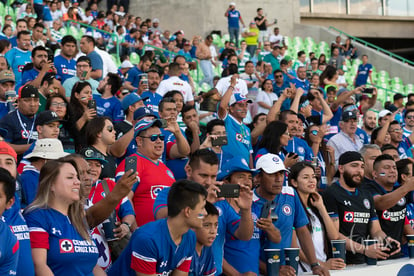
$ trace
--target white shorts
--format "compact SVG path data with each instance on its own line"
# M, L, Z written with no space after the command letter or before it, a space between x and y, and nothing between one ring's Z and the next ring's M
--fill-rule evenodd
M265 31L259 31L258 42L263 42L268 41L268 32L267 30Z

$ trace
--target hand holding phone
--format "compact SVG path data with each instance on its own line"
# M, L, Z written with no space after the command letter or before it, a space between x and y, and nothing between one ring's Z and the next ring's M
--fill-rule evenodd
M211 139L211 142L212 146L220 146L227 145L228 143L227 136L218 136L214 139Z
M137 157L135 156L130 156L125 159L125 173L131 170L133 170L133 172L128 175L131 175L135 173L136 173L137 167Z
M238 198L240 194L240 185L238 184L225 184L221 186L220 187L220 192L217 192L217 196L218 198L222 197L229 198Z

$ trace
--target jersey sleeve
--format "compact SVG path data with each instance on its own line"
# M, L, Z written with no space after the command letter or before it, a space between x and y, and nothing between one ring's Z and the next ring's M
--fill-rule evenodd
M150 237L143 236L138 236L134 243L132 249L131 262L130 266L134 271L150 275L156 274L158 249Z
M125 81L127 81L131 83L132 86L134 82L137 76L138 75L134 72L136 71L132 69L129 71L132 71L127 74L127 77Z
M128 215L132 215L135 216L135 214L131 201L126 197L124 197L121 202L120 206L119 207L118 214L117 214L120 219L121 217L121 219Z
M163 208L167 208L168 199L168 195L169 189L170 188L166 187L159 192L154 202L153 208L153 212L154 218L155 220L158 211Z
M224 213L226 220L226 232L227 232L233 236L234 236L235 231L239 228L240 222L241 219L239 214L237 214L235 210L227 203L224 205L226 206L225 211L223 210L225 214Z
M46 229L48 223L44 221L44 217L40 212L36 211L33 211L25 215L26 222L28 226L30 235L30 240L31 248L40 248L49 249L49 234Z
M331 192L331 189L327 189L322 195L325 207L326 207L328 213L331 218L337 217L339 216L337 203L334 196ZM333 184L331 185L335 185L337 184Z
M165 140L165 147L166 155L168 159L170 158L169 154L171 149L176 143L176 139L174 134L173 133L169 133Z
M97 54L93 56L92 55L91 62L92 69L93 71L98 70L102 70L103 66L103 62L101 58L100 58L98 54Z
M1 231L1 235L0 242L1 240L0 249L0 275L16 275L16 272L18 264L19 250L20 250L19 246L19 242L16 237L11 231L5 223L1 222L0 223L4 224L0 227ZM4 231L8 231L7 233Z

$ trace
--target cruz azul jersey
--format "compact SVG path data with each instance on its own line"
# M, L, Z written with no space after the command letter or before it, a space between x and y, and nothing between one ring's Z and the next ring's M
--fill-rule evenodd
M200 256L198 254L196 250L193 250L193 252L189 274L189 276L211 276L216 275L217 270L216 270L212 248L213 247L203 246Z
M363 190L357 189L353 192L347 191L337 182L327 188L323 194L323 198L327 211L331 218L338 218L340 227L339 232L357 242L362 244L363 240L367 238L369 234L370 224L373 220L378 220L375 210L372 195ZM352 264L365 263L364 255L358 253L354 255L351 251L347 251L346 258L347 263Z
M127 246L118 259L108 271L108 276L115 275L136 275L136 272L151 275L170 275L175 269L185 272L189 272L191 263L192 256L196 242L195 233L191 230L184 234L178 247L172 239L167 224L167 219L163 219L148 223L134 232Z
M166 187L170 187L175 180L172 172L160 160L155 163L144 156L137 153L132 155L137 157L137 171L139 179L134 185L132 189L134 193L133 200L134 210L138 210L136 217L137 225L140 226L154 220L152 211L153 209L154 202L159 192ZM116 175L117 181L125 172L125 160L123 160L117 168Z
M26 64L31 62L31 52L29 51L24 51L16 47L14 47L5 54L5 56L11 69L12 69L15 76L16 84L18 84L21 82L22 72L23 68Z
M37 209L24 214L29 227L31 244L32 248L42 248L47 249L47 264L55 275L93 275L93 271L98 259L98 249L93 241L87 241L83 239L70 222L69 217L51 208L45 209Z
M376 210L378 218L380 222L381 228L385 234L402 243L403 230L405 222L406 214L406 204L407 200L406 197L402 197L394 206L385 210ZM364 189L371 193L373 197L385 195L390 192L387 191L377 183L372 182L365 185ZM398 186L393 189L394 190L400 188Z
M1 232L0 239L0 275L16 275L16 270L18 263L19 243L17 239L13 234L6 223L4 223L0 218L0 234Z
M75 76L76 74L76 60L74 59L69 59L69 60L65 58L61 55L59 55L54 58L54 65L56 69L57 73L57 75L61 77L61 82L62 84L68 79Z

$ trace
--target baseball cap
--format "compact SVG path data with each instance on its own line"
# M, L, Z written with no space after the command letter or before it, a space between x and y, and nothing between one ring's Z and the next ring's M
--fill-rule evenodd
M396 93L393 97L394 101L404 98L406 97L404 95L400 93Z
M45 125L54 122L61 122L61 121L56 113L50 110L45 110L47 111L40 112L37 116L35 123L37 125Z
M235 2L231 2L230 1L229 6L236 6L236 3Z
M292 60L293 59L289 56L284 56L286 57L282 58L288 62Z
M80 151L80 155L82 155L83 156L85 160L98 160L101 164L105 164L108 163L108 162L103 155L99 151L92 147L86 147L88 148L84 148Z
M17 162L17 154L13 148L7 143L4 141L0 141L0 155L9 155L13 157L16 162Z
M137 102L142 100L143 101L149 98L142 98L136 93L131 93L124 97L121 103L122 107L123 110L127 110L129 106L130 106L136 103Z
M127 68L131 68L134 67L132 63L128 60L124 60L121 64L120 68L121 67L123 69Z
M348 151L344 153L339 157L338 165L344 165L354 161L360 161L364 162L364 160L362 156L359 152L353 151Z
M239 93L233 93L231 97L229 102L229 106L230 106L236 103L247 101L248 103L252 103L252 100L247 98L245 97L247 96L242 95Z
M43 139L39 139L35 142L35 146L32 152L23 157L26 159L29 159L35 157L46 159L58 159L65 156L69 155L69 153L64 152L63 146L60 140L58 139L49 138L45 138Z
M341 116L341 121L346 122L350 120L351 119L355 119L356 121L357 117L357 114L355 110L351 110L347 111L344 111Z
M12 71L8 70L4 70L0 72L0 83L11 82L15 82L15 77Z
M145 107L141 107L136 110L135 109L134 116L134 120L140 120L144 117L148 116L152 116L156 119L158 118L149 108Z
M232 175L233 173L238 172L248 172L252 173L253 176L257 174L259 172L255 169L250 169L250 168L247 162L244 158L238 157L233 157L233 158L229 160L222 165L221 171L218 175L216 180L221 181Z
M256 165L256 169L260 171L260 169L269 174L272 174L281 171L288 171L285 167L283 161L280 157L276 155L271 153L266 153L268 154L263 155L257 160Z
M31 85L25 85L19 89L19 98L39 98L39 93L37 88Z
M153 126L156 126L160 128L162 125L161 121L158 119L152 120L142 119L136 123L134 129L134 137L136 137L140 134L139 133Z
M152 23L159 23L159 19L158 18L154 18L152 21Z
M191 43L188 41L187 40L184 44L184 46L191 46Z
M381 111L380 111L378 115L379 120L380 119L388 115L391 115L392 114L391 111L390 111L386 109L385 109Z

